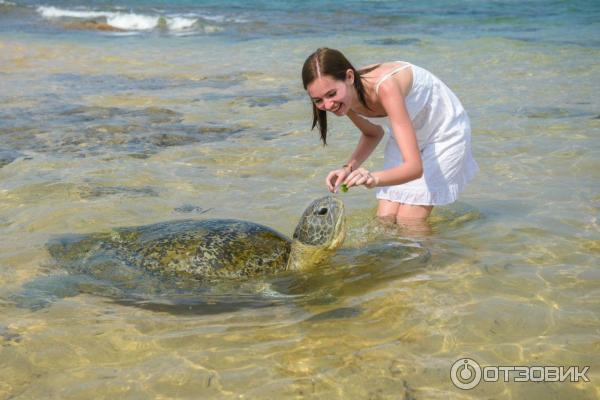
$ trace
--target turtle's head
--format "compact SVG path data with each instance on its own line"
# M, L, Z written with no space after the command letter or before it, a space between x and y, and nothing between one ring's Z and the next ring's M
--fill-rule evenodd
M333 250L339 247L342 243L345 237L345 211L343 202L337 198L332 196L327 196L313 201L305 210L294 232L293 238L304 245L317 247L324 250Z

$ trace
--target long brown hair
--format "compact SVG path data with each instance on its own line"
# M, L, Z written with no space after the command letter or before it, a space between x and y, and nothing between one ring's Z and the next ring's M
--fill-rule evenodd
M337 80L345 81L346 74L349 69L353 71L355 76L354 85L359 101L368 109L370 109L367 104L365 98L365 90L362 80L361 75L371 71L379 66L379 64L362 71L357 71L344 55L337 50L324 47L318 49L308 57L304 63L302 70L302 77L304 89L318 77L328 75ZM313 118L312 129L318 126L323 145L326 145L327 131L327 120L326 111L318 109L314 103L312 104L313 114Z

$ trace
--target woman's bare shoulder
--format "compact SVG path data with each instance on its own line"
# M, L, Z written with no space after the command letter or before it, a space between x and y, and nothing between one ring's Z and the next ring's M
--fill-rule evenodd
M389 62L385 62L373 64L368 65L361 68L358 71L364 74L363 77L370 78L379 78L398 66L398 61L391 61Z

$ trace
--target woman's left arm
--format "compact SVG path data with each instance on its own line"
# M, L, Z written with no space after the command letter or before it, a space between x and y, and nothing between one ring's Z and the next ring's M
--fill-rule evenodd
M393 135L401 153L404 161L401 165L386 170L369 173L368 171L360 169L350 174L346 180L348 186L360 185L363 184L368 187L399 185L420 178L423 173L423 168L416 136L413 126L406 108L404 99L399 86L392 78L382 83L379 89L379 99L389 118Z

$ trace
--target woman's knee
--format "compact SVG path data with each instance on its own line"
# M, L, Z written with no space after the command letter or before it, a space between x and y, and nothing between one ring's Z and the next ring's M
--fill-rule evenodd
M393 220L395 221L399 206L399 203L397 203L387 200L380 199L378 206L377 215L380 219L385 220Z

